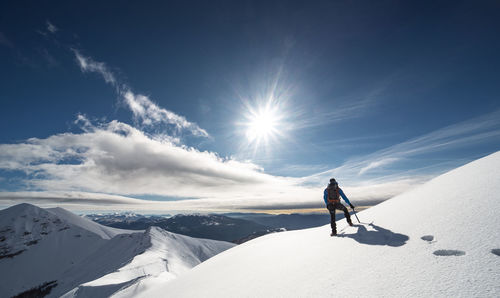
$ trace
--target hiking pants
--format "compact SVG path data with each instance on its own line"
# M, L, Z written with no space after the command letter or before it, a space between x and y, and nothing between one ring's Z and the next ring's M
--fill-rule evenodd
M350 215L347 209L344 205L339 202L334 202L336 203L330 203L327 205L327 209L329 210L331 217L331 225L332 231L336 232L336 228L335 215L336 210L340 210L344 212L345 217L348 223L350 223L352 222L350 216Z

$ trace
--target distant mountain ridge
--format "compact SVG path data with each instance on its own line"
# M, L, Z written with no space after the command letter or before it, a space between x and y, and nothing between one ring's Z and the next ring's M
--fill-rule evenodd
M321 214L297 214L299 213L285 214L272 215L264 214L254 214L244 215L240 218L253 221L257 223L275 228L283 228L287 230L294 230L310 228L322 226L330 222L330 216L325 207L325 213ZM337 219L344 218L342 213L337 214Z
M86 217L100 224L111 227L130 230L145 229L152 226L157 226L168 231L197 238L201 238L241 243L242 239L252 239L251 235L261 235L281 231L281 229L261 224L250 220L230 217L222 215L212 214L202 215L204 214L191 214L183 215L181 214L166 218L162 216L143 216L135 214L133 217L125 217L119 214L97 215L91 214Z
M128 212L126 213L96 214L89 214L84 216L102 225L123 229L136 230L144 230L151 226L157 226L169 231L193 237L226 241L240 244L260 236L285 230L295 230L316 227L330 223L330 217L328 213L320 214L281 214L277 215L269 214L243 213L211 214L184 214L172 216L152 215L144 215ZM338 214L337 219L343 218L343 214Z

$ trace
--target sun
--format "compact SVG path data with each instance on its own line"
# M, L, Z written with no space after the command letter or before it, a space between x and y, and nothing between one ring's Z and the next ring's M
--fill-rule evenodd
M267 109L260 111L256 114L252 115L248 124L246 134L248 141L259 141L267 138L276 133L278 122L278 118L274 114L272 110Z
M245 123L246 129L246 137L248 142L257 145L264 143L268 143L270 139L275 137L280 134L280 124L281 117L277 107L269 104L264 106L256 109L250 109L247 117L247 122Z
M241 120L236 123L236 133L241 137L241 141L238 153L247 156L263 158L270 158L280 153L284 144L289 142L293 142L291 134L295 126L289 121L296 118L289 107L285 96L276 97L269 95L270 96L254 99L242 99L242 113L240 114Z

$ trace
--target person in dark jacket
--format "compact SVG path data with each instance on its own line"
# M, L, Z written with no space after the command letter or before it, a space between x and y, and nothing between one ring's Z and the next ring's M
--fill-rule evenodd
M340 201L340 197L353 209L355 208L350 202L342 190L338 185L337 181L333 177L328 185L324 192L324 199L326 206L330 213L331 217L331 225L332 231L331 236L337 235L336 225L335 218L335 214L336 210L340 210L344 212L345 217L349 225L351 226L353 225L351 220L350 215L347 209Z

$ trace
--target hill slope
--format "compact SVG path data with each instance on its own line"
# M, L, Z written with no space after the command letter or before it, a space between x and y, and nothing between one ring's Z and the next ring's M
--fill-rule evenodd
M161 297L164 292L176 297L305 297L356 296L367 297L382 296L469 297L474 296L491 297L500 295L500 170L500 152L491 155L444 174L419 187L358 214L362 223L349 228L343 219L338 225L340 237L329 237L329 225L311 229L272 234L253 240L220 254L196 267L181 277L168 283L143 288L137 297Z
M127 286L147 277L166 276L171 279L218 253L233 246L231 243L201 239L197 239L170 233L159 228L153 227L145 231L131 231L105 227L60 208L44 209L28 204L20 204L0 211L0 287L0 297L9 297L39 287L39 293L44 285L50 288L50 297L57 297L66 293L66 297L106 297Z

